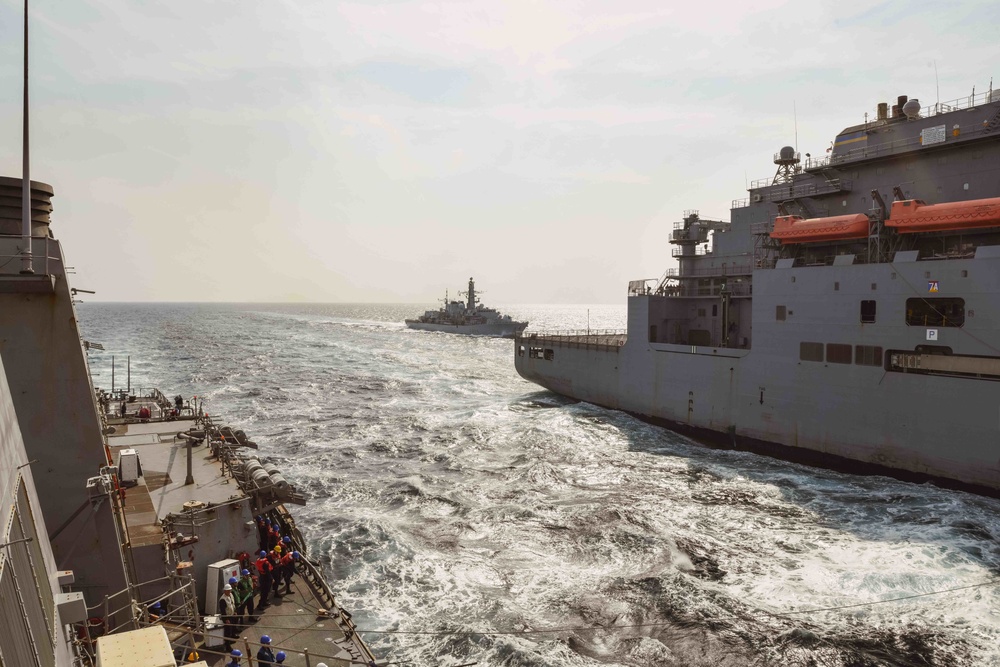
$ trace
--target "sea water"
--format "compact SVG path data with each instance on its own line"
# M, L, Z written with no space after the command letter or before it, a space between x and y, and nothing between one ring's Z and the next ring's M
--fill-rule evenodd
M309 503L294 510L313 558L328 574L338 595L380 661L421 665L583 666L588 665L1000 665L1000 501L881 477L845 475L736 451L714 450L625 414L560 397L518 377L512 340L407 330L401 321L427 310L427 305L80 304L77 309L85 338L106 348L89 353L95 386L110 389L113 357L116 387L153 388L205 401L208 411L245 430ZM531 322L529 330L625 328L624 306L507 306L501 311Z

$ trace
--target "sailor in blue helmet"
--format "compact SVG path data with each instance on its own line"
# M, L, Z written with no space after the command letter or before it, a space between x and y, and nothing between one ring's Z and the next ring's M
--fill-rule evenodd
M242 656L242 652L238 649L234 649L230 654L231 658L230 662L226 663L225 667L240 667L240 659Z
M273 665L275 660L273 652L270 646L271 638L267 635L263 635L260 640L261 644L256 656L259 664L262 667L266 665Z
M273 550L276 545L280 542L280 526L275 522L270 525L270 529L268 534L267 547L268 550Z
M279 650L275 656L275 662L280 665L284 663L286 656L285 652Z

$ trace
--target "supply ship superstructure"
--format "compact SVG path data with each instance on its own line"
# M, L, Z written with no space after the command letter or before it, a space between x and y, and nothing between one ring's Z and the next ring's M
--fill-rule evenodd
M524 330L528 323L515 321L508 315L503 315L495 309L482 305L477 296L474 279L470 277L467 291L459 293L466 296L466 302L449 300L446 293L442 308L427 311L417 319L405 319L405 324L412 329L471 335L513 337Z
M560 394L627 412L721 443L829 466L960 485L991 494L1000 493L1000 93L991 91L928 107L902 95L893 106L882 102L864 122L839 132L826 156L814 157L787 146L774 155L775 176L751 183L749 197L732 202L731 221L707 220L688 210L669 238L678 266L657 279L629 282L627 332L525 333L516 338L514 361L520 376Z

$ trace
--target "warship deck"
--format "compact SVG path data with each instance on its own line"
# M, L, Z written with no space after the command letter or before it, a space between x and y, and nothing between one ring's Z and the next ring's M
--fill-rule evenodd
M106 417L113 430L108 439L112 460L118 462L123 451L136 450L141 470L136 485L122 487L124 516L136 583L144 600L162 598L165 594L143 584L160 578L175 564L193 571L199 608L203 614L208 593L202 572L210 563L237 556L242 550L254 555L258 548L258 534L251 517L249 524L237 509L258 511L256 499L250 497L209 445L191 442L190 472L193 483L188 483L188 440L178 435L196 424L192 415L169 418L154 396L138 397L128 403L124 419L119 411ZM313 564L301 561L288 595L272 596L271 604L261 612L256 610L257 620L241 626L234 647L255 658L263 634L271 636L273 651L284 650L290 665L326 663L329 667L374 664L371 654L355 632L349 615L334 603L331 590ZM223 630L216 616L204 616L204 628L168 605L168 611L161 620L174 646L194 646L208 665L223 665L226 660L222 644ZM192 519L193 530L184 534L176 530L177 518L194 506L219 510L211 520L215 533ZM269 510L291 520L281 503ZM151 416L148 420L138 418L140 408L149 408ZM305 555L304 545L295 540L294 546ZM253 450L240 447L240 453L251 454ZM167 548L175 555L164 560Z

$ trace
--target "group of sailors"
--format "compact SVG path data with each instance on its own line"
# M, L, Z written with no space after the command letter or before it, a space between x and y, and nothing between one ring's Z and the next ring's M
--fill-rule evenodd
M232 646L239 633L241 627L257 621L259 617L254 615L269 606L272 592L279 597L290 592L296 565L301 559L300 553L295 549L290 535L281 536L279 523L269 521L263 516L258 516L256 520L258 529L260 550L257 559L251 565L249 555L245 558L240 577L230 577L219 600L219 613L224 624L224 637L225 649L233 660L227 665L238 665L242 653ZM269 635L262 635L257 656L258 665L281 664L284 660L284 651L272 654ZM279 589L283 581L286 586L283 594ZM250 567L256 570L256 575L251 573ZM259 592L259 600L254 598Z

